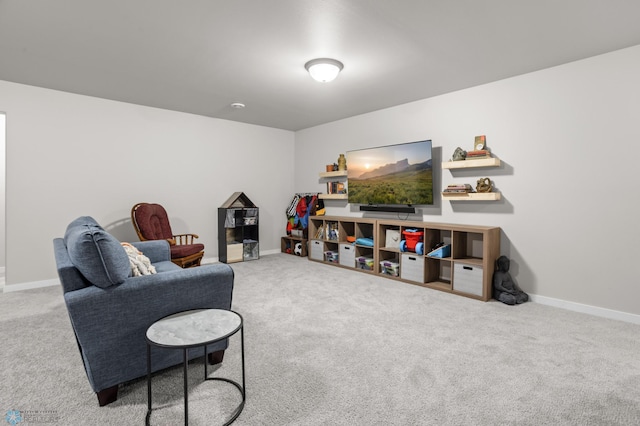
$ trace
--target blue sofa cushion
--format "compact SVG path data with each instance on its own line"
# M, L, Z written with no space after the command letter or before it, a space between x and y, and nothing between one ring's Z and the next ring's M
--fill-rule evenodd
M103 288L122 283L130 274L131 270L128 255L120 242L103 229L94 219L88 216L83 216L71 222L67 228L64 239L71 261L87 280L96 286Z

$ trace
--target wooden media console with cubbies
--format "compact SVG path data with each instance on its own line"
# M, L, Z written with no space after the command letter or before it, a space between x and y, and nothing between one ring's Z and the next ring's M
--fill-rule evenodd
M496 260L500 253L500 228L496 227L348 217L312 216L309 221L309 259L426 287L486 301L491 300L493 275ZM387 238L388 234L395 236L400 235L401 243L394 246L385 247L387 241L396 241ZM420 244L416 245L406 239L415 237L420 238ZM432 249L440 245L441 249L431 255Z

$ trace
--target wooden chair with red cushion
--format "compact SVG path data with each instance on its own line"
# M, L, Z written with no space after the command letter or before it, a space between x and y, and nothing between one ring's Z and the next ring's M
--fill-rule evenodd
M132 222L140 241L157 240L166 240L170 243L171 261L181 267L186 268L195 266L199 266L204 253L204 245L193 241L199 237L195 234L173 234L166 210L161 205L153 203L139 203L134 205L131 211L131 216Z

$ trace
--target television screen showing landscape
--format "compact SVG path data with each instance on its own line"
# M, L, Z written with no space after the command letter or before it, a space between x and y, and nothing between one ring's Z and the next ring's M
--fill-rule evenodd
M422 205L433 204L432 155L431 140L422 141L351 151L347 151L348 202L353 203L375 205L389 204L402 205Z

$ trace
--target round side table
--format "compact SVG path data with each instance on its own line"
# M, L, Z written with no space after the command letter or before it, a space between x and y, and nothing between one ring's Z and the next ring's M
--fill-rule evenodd
M148 408L146 418L146 425L150 425L150 418L152 410L151 363L151 347L174 349L182 349L183 353L184 397L184 412L185 426L188 425L188 352L189 348L204 347L205 358L204 363L204 380L214 380L227 382L233 384L240 392L242 400L228 421L224 425L228 425L235 421L242 411L246 400L243 319L241 315L233 311L217 309L201 309L181 312L162 318L151 325L146 332L147 350L147 376ZM242 374L242 385L232 380L221 377L208 377L208 362L206 358L207 346L233 336L240 330L241 340Z

